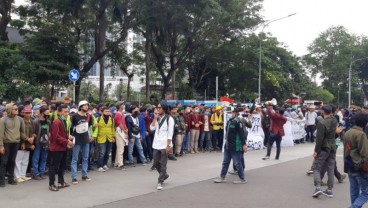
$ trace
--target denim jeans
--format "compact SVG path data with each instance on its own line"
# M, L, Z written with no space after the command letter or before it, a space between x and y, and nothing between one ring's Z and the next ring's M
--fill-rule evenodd
M200 140L200 147L202 150L203 151L205 147L208 150L212 149L212 145L211 142L212 144L211 137L211 132L202 132ZM206 141L206 146L204 146L205 143L204 142Z
M107 165L108 160L109 158L109 154L111 150L112 144L111 142L107 141L104 143L97 143L99 150L98 167L98 168L102 168L103 166Z
M238 173L240 179L244 180L245 179L243 165L242 167L241 161L242 155L243 157L243 152L241 151L232 151L225 149L224 152L224 157L222 165L221 175L221 178L225 178L230 164L231 160L232 159Z
M368 173L353 173L349 172L348 175L349 175L350 187L351 207L352 208L361 208L368 200Z
M189 150L189 143L190 137L190 133L189 131L185 133L184 136L182 147L182 152L188 152Z
M88 164L89 148L89 144L80 144L74 146L73 151L71 166L71 171L72 179L76 179L77 177L77 166L79 153L81 150L82 154L82 177L87 176Z
M46 168L47 157L47 153L46 150L39 146L34 149L34 151L32 161L32 166L33 176L38 176L41 174L45 172Z
M135 145L138 151L138 157L139 157L141 162L144 163L146 163L146 158L144 157L143 148L140 139L138 137L134 137L133 135L134 140L133 144L130 140L128 143L128 159L130 163L132 163L134 162L133 155L134 145Z
M216 148L218 149L222 149L223 143L223 131L225 130L221 129L219 130L213 130L212 133L212 146L215 150Z

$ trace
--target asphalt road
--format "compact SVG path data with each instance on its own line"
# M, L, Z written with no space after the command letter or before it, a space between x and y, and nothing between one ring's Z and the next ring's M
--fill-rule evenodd
M58 192L48 192L48 180L38 181L30 181L14 186L8 186L0 190L0 207L67 207L71 208L78 207L146 207L153 208L158 207L163 208L168 207L172 208L203 207L258 207L266 208L279 207L332 207L337 208L349 206L349 184L348 180L340 185L336 180L334 190L334 198L321 197L317 199L311 198L314 190L312 177L304 174L311 167L313 147L312 143L283 149L279 161L274 160L264 161L260 159L265 155L265 150L247 152L245 158L247 184L232 184L232 180L237 180L237 176L228 176L228 183L220 184L213 183L212 179L218 176L221 169L222 153L210 153L190 155L181 158L177 161L169 161L168 170L170 177L164 184L164 190L156 191L158 172L149 172L149 166L139 166L123 171L112 169L104 173L94 171L89 173L92 182L81 182ZM340 149L337 157L339 169L342 170L342 153ZM66 180L70 182L70 175L66 174Z

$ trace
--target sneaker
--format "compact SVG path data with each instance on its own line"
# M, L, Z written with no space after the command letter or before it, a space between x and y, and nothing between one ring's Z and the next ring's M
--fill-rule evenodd
M14 180L10 180L9 179L8 184L13 185L17 185L17 182Z
M213 180L215 184L216 183L226 183L227 182L225 178L219 177L221 178L218 178Z
M158 183L157 188L157 190L162 190L163 188L162 183Z
M341 175L340 179L338 179L339 184L340 183L344 183L343 182L346 177L346 174L342 174L344 175Z
M171 155L167 157L169 158L167 159L175 161L178 159L172 155Z
M21 183L26 181L21 178L17 178L14 180L18 183Z
M106 172L106 170L104 168L100 167L99 169L98 167L98 172Z
M315 172L313 170L309 170L305 173L308 175L311 175Z
M104 164L103 168L105 171L109 170L109 169L106 164L105 166Z
M333 198L333 194L332 190L325 189L327 190L323 191L323 195L327 196L325 197Z
M93 179L91 179L87 176L83 176L82 179L84 181L91 181Z
M42 180L44 179L40 176L34 176L33 179L36 180Z
M72 184L74 185L76 185L80 182L76 179L72 179Z
M58 187L54 186L56 185L51 185L50 187L49 185L49 190L52 191L57 192L55 191L59 191Z
M266 156L261 159L266 160L270 159L270 156Z
M237 175L238 174L236 170L231 170L227 172L232 175Z
M320 189L322 188L316 188L312 196L315 198L318 198L319 196L320 195L324 192Z
M243 184L247 183L247 180L243 179L241 179L233 181L234 184Z
M141 164L143 165L141 166L146 166L147 164L147 162L145 162Z
M123 171L127 171L127 168L124 166L120 166L117 168Z
M23 176L25 177L20 177L25 181L27 181L33 179L30 177Z

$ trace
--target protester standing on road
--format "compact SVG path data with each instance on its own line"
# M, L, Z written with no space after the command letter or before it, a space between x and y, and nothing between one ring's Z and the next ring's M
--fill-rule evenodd
M25 135L27 139L26 141L21 141L21 146L18 151L16 159L16 165L14 174L16 182L18 183L30 180L31 179L30 177L26 177L27 169L29 162L30 154L30 150L33 150L35 147L33 143L35 136L35 122L31 121L31 114L32 110L31 107L27 106L22 110L23 114L23 118L25 126ZM32 140L32 143L28 142Z
M246 183L243 166L241 162L241 158L243 157L243 152L247 152L246 137L245 137L241 121L238 117L239 110L235 108L235 109L228 111L228 114L230 119L227 123L226 128L226 134L224 138L225 140L224 153L224 157L222 165L222 169L220 174L220 178L214 180L215 183L222 183L227 182L225 178L230 164L231 159L232 159L238 173L239 179L233 182L235 184L241 184Z
M108 170L107 164L109 159L109 155L111 151L112 143L115 142L115 126L114 121L111 116L111 112L109 108L105 107L101 108L102 116L98 119L97 123L98 125L98 129L94 137L97 138L97 143L99 151L98 164L98 171L100 172L104 172Z
M353 120L354 126L350 130L345 133L344 138L344 171L348 174L350 182L350 188L351 208L361 208L368 200L368 170L364 168L357 169L355 165L354 166L354 161L360 161L364 165L361 167L367 167L368 155L368 141L367 136L363 129L367 127L368 119L368 113L358 113L353 116Z
M89 136L89 131L88 133L89 128L93 125L93 120L91 115L87 114L89 107L89 103L84 100L79 102L78 107L78 113L74 114L71 119L71 130L73 133L75 144L73 151L71 166L72 178L72 183L75 185L79 183L77 179L77 165L79 153L82 152L82 181L92 181L87 175L88 166L89 148L89 144L92 139Z
M7 115L0 120L0 187L5 187L5 172L8 171L8 183L11 185L17 185L17 183L14 179L15 162L19 146L20 141L27 141L31 143L33 142L31 138L26 139L25 131L25 127L23 119L18 116L18 107L14 103L10 103L6 105Z
M332 191L334 180L334 171L336 156L336 148L335 137L337 125L337 121L332 115L332 110L331 106L323 106L322 109L323 120L319 121L317 125L317 130L316 143L313 156L315 158L313 166L314 176L314 183L316 188L314 194L313 192L313 197L317 197L322 194L328 197L333 197L333 193ZM321 170L324 165L328 166L327 167L327 171L328 179L327 184L328 188L324 191L322 191L321 186Z
M50 115L50 112L48 107L43 105L40 109L40 113L38 118L35 121L36 125L35 126L35 133L36 137L35 142L35 147L32 159L32 163L33 179L38 180L46 179L47 174L46 172L47 154L49 147L49 142L51 122L48 120Z
M126 144L127 146L127 137L128 138L127 134L128 130L126 126L124 113L125 109L125 106L123 102L119 102L116 106L117 108L117 112L114 118L115 122L116 132L116 147L117 145L115 160L115 167L120 169L122 170L126 170L126 168L124 165L124 148Z
M163 103L159 103L154 113L154 119L151 124L150 129L155 132L153 143L154 155L154 162L153 167L156 168L159 174L158 181L157 189L160 190L163 188L163 183L169 176L167 173L167 165L168 155L172 147L172 139L174 131L174 124L175 124L174 120L171 116L167 115L169 109L168 105Z
M60 115L52 124L52 130L50 136L50 159L49 182L49 191L57 191L61 188L65 188L69 186L64 179L64 175L66 167L66 163L67 149L74 147L73 141L69 140L68 129L67 130L66 119L69 114L68 107L65 105L61 105L57 109ZM55 186L55 176L56 172L58 176L58 186Z
M315 111L315 107L316 106L312 105L308 107L308 112L306 112L305 116L306 122L305 127L307 135L306 136L306 141L309 142L314 143L314 133L316 129L316 124L317 114Z
M287 118L283 116L284 112L284 108L276 108L276 111L273 110L273 106L268 104L267 109L267 113L269 114L271 122L270 123L270 135L267 146L267 152L266 156L261 159L266 160L270 159L271 150L274 142L276 142L276 146L277 150L276 151L276 155L275 159L278 160L280 156L281 148L281 141L283 136L285 135L283 125L287 122Z
M212 146L214 150L221 150L223 142L223 124L224 126L222 110L221 106L216 106L215 109L215 114L214 112L211 116L211 124L213 125L212 138Z

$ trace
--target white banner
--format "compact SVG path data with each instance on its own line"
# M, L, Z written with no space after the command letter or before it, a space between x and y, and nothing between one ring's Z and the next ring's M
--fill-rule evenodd
M256 150L263 149L263 141L265 136L264 133L262 126L262 119L260 114L253 114L251 115L252 127L250 128L248 128L247 146L249 150Z

